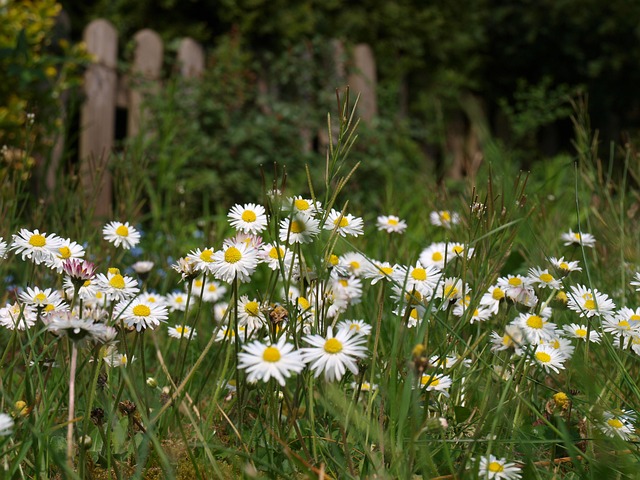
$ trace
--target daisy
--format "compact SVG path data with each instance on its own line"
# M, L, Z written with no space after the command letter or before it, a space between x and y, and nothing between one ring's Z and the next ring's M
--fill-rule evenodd
M591 290L584 285L571 286L571 291L568 297L568 308L579 313L581 317L585 317L589 318L595 315L599 315L605 317L611 316L616 308L614 302L605 294L601 293L596 289Z
M371 281L371 285L375 284L381 280L391 280L394 274L396 267L395 265L392 265L388 262L379 262L375 260L372 260L365 266L362 273L362 277Z
M194 269L200 272L208 273L212 273L213 269L214 261L214 254L215 252L213 248L206 248L202 249L198 248L189 253L186 258L190 265L192 265Z
M0 436L8 436L12 434L12 429L14 425L14 421L12 417L5 413L0 413Z
M265 317L262 311L263 306L255 299L249 299L247 295L243 295L238 302L238 325L247 326L252 330L256 330L265 325Z
M635 287L636 291L640 291L640 272L636 272L634 276L634 281L633 279L630 283L630 285Z
M339 258L339 265L343 267L351 274L358 276L363 276L366 269L372 263L365 256L357 252L347 252Z
M448 389L452 386L452 381L450 376L441 374L422 374L419 379L419 386L426 389L426 391L435 391L439 392L443 394L447 397L449 396Z
M454 225L459 223L460 219L459 214L445 210L446 211L432 211L429 216L431 225L443 227L449 229Z
M441 271L434 266L424 266L418 261L415 266L406 267L402 266L398 266L394 276L394 280L398 285L402 285L409 292L415 290L425 296L430 296L440 279Z
M168 333L170 337L179 339L185 337L183 338L189 339L193 337L197 336L197 332L189 326L185 325L177 325L174 327L168 327Z
M96 342L106 343L115 339L117 333L115 329L100 323L95 323L91 320L82 320L72 313L68 312L67 313L55 315L51 322L47 325L47 329L55 335L65 335L76 344L81 345L85 343Z
M138 296L137 300L141 302L154 304L161 305L167 305L165 298L161 295L155 292L143 292Z
M133 363L137 358L133 355L130 360L126 354L121 354L114 350L107 353L103 358L106 364L111 367L127 367L129 363Z
M617 339L621 336L625 337L636 336L640 333L640 307L635 310L627 307L623 307L612 317L603 319L603 327L604 331L613 334Z
M354 216L350 214L342 214L342 212L332 209L324 225L324 229L329 230L334 230L343 237L349 236L358 236L363 234L363 227L364 223L362 218Z
M128 327L135 327L138 333L149 328L154 328L160 324L160 322L165 322L168 317L168 312L166 307L152 303L146 303L136 299L127 306L114 312L115 316L120 318Z
M551 346L547 345L538 345L533 356L536 363L544 369L548 374L551 369L558 374L560 369L564 369L564 365L563 363L566 359L555 349Z
M482 296L480 301L480 305L486 307L491 313L497 314L499 310L500 303L505 300L506 296L505 291L498 286L496 285L490 287L488 291Z
M546 345L556 350L560 355L563 359L563 361L571 358L575 350L575 347L571 341L567 338L561 337L559 336L547 341L541 341L540 345Z
M303 337L304 341L312 346L300 350L305 363L309 364L317 379L323 371L326 381L340 380L348 368L354 375L358 375L357 358L366 358L365 337L350 330L338 330L334 336L332 328L329 327L326 338L319 335L310 335Z
M259 256L262 262L267 264L270 269L274 271L280 269L281 265L286 269L287 269L291 266L293 257L293 252L286 247L272 243L268 243L261 246L259 253Z
M576 245L581 245L587 247L595 247L596 240L594 236L588 233L573 232L570 228L569 233L564 233L561 235L561 239L564 243L565 246Z
M355 382L351 382L350 387L354 390L358 389L359 387L361 392L374 392L378 389L378 385L376 384L371 384L370 382L366 381L362 381L362 383Z
M213 303L217 302L225 295L227 291L227 287L215 281L209 281L204 284L204 289L198 289L197 294L199 295L202 291L202 300L206 302Z
M572 272L577 271L581 271L582 269L579 265L579 261L565 261L563 257L558 258L552 257L549 260L552 265L561 276L565 276Z
M477 478L493 480L515 480L521 478L521 468L515 463L511 462L507 462L506 458L498 458L491 454L490 455L480 457L480 461Z
M555 278L549 273L548 269L543 269L535 267L536 268L530 268L528 274L528 278L531 285L536 286L543 288L559 289L561 285L559 280Z
M462 298L465 292L469 291L469 287L463 283L461 279L453 277L447 277L436 286L434 296L443 300L442 308L445 309L448 307L450 301L455 301Z
M367 324L362 320L342 320L335 326L339 330L344 329L355 332L358 334L365 336L370 334L372 329L371 325Z
M214 263L212 267L212 272L216 278L230 284L236 279L241 282L244 283L249 281L258 264L258 257L255 249L243 243L235 243L237 244L229 245L214 253Z
M574 338L595 343L600 343L601 339L599 333L593 330L589 331L588 330L587 326L573 323L572 324L563 326L563 330L565 331L569 338Z
M293 216L293 218L285 218L280 222L279 239L283 242L291 244L296 243L311 243L313 240L320 232L319 221L312 217L308 217L304 215L298 214Z
M602 432L611 437L618 437L624 440L629 440L631 436L636 432L633 424L635 420L635 413L624 410L618 412L606 411L603 414L602 422L599 426Z
M78 285L82 286L86 281L94 278L97 268L95 264L86 260L71 258L62 262L62 269L72 284L76 286Z
M296 196L287 200L290 210L297 214L297 213L305 215L309 217L322 213L323 210L320 203L311 199L306 199L301 196Z
M79 259L85 256L85 249L79 244L69 239L61 240L61 245L56 252L54 252L50 259L44 263L52 269L57 270L58 273L62 273L63 269L63 262L70 259Z
M267 226L267 218L265 208L261 205L249 203L242 206L240 205L235 205L230 211L228 215L229 220L232 227L244 233L258 234L265 230Z
M0 325L1 325L10 330L18 329L19 330L25 330L35 325L37 318L36 314L32 307L15 302L17 303L7 304L4 308L0 308Z
M502 277L498 279L497 284L504 292L506 296L513 301L529 307L537 305L537 298L531 284L530 279L521 275L509 275L506 277Z
M464 244L455 242L449 242L446 246L447 251L451 253L448 254L453 258L464 258L468 259L472 257L475 250L473 247L465 246Z
M331 289L336 296L347 301L350 304L355 304L360 303L363 291L362 286L362 281L358 278L354 276L347 277L332 277Z
M266 344L256 341L244 346L242 352L238 354L238 368L246 370L247 374L247 380L251 383L261 380L266 383L273 377L279 384L284 387L286 383L285 378L289 378L292 374L301 372L304 368L305 364L299 351L295 351L293 345L286 342L286 338L283 335L276 344Z
M0 259L5 259L7 255L8 244L7 243L1 236L0 239Z
M476 308L469 319L469 323L472 324L476 322L483 322L487 320L492 317L492 313L489 309L483 308ZM454 315L456 315L456 310L454 307ZM462 316L461 314L456 316Z
M505 328L505 332L502 336L496 332L492 332L490 337L492 345L491 350L492 352L503 351L513 348L517 356L522 355L522 346L525 341L524 333L517 325L507 325Z
M178 259L177 263L172 265L172 269L179 273L181 276L182 281L191 281L199 275L200 271L197 267L196 261L188 256L186 257L182 257Z
M10 247L11 250L15 250L15 254L21 254L23 260L28 259L32 260L37 265L51 261L53 256L58 252L63 242L61 238L54 234L40 233L37 229L32 232L26 229L21 229L18 233L13 235L13 240Z
M471 364L471 359L466 359L456 354L448 356L442 357L435 355L430 357L429 361L431 365L435 368L440 369L449 369L459 364L465 367L469 367Z
M407 225L405 221L394 215L390 215L388 216L378 216L376 226L379 231L385 231L388 233L403 233L407 227Z
M234 328L227 325L222 325L216 332L215 342L229 341L233 342L235 338L235 332ZM254 331L247 326L238 326L238 331L239 341L243 342L247 339L251 338Z
M447 261L450 254L447 250L447 243L443 242L437 242L430 245L422 251L419 257L420 263L425 266L434 266L440 269L444 269L446 260Z
M135 296L139 291L136 280L130 277L121 275L118 269L114 268L110 268L107 274L97 274L95 278L95 284L97 289L106 295L107 299L110 301L117 301L129 299Z
M137 229L132 226L127 222L123 224L122 222L112 221L104 226L102 231L104 239L118 247L122 246L122 248L128 250L137 245L140 241L141 236Z
M180 311L185 311L186 307L187 296L181 292L173 292L166 295L166 301L168 308L169 312Z
M215 304L213 308L213 313L215 321L219 323L225 321L226 321L229 307L229 303L221 302Z
M146 277L150 273L153 268L155 264L153 261L136 261L131 267L135 273L142 277Z
M26 291L20 293L19 298L21 302L32 306L38 313L43 314L65 311L69 308L63 300L58 292L53 290L50 288L43 290L36 286L33 288L28 287Z
M538 315L534 314L524 313L515 318L510 324L520 328L523 332L528 342L533 344L537 344L544 340L550 340L556 336L556 325L548 321L548 318L542 314Z

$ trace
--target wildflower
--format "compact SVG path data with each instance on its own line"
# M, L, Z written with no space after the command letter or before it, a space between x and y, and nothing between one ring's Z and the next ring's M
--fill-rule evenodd
M266 344L256 341L244 346L242 352L238 354L238 368L247 370L247 381L254 382L261 380L266 383L270 378L274 378L281 386L285 386L286 378L290 377L293 373L298 373L303 370L305 365L299 351L294 351L294 346L286 342L286 338L283 335L276 344Z
M143 292L137 297L137 301L159 305L162 305L166 306L166 302L165 298L161 295L155 292Z
M61 239L61 245L58 247L57 252L54 252L49 260L45 261L46 265L60 273L63 271L63 263L70 259L79 259L85 256L85 251L82 245L68 239Z
M339 265L343 267L347 273L341 276L347 276L351 274L358 276L363 276L368 265L371 265L369 260L364 255L357 252L347 252L339 258Z
M112 221L103 227L102 234L103 232L103 238L107 241L114 244L115 247L121 247L128 250L137 245L140 241L141 236L137 229L132 226L127 222L123 224L122 222Z
M138 332L150 328L154 328L160 324L160 322L165 322L168 317L167 307L148 302L143 302L137 299L126 306L114 312L115 316L120 318L130 327L135 327Z
M226 319L227 313L229 307L228 303L220 302L222 303L216 303L213 308L214 319L219 323Z
M86 281L93 279L97 268L95 264L86 260L71 258L62 262L62 269L73 285L77 288L84 285Z
M166 301L168 308L169 312L178 311L185 311L186 307L186 299L187 301L186 295L181 292L173 292L166 295Z
M491 312L495 314L499 311L500 302L505 300L506 296L505 291L498 286L496 285L490 287L488 291L482 296L480 301L480 305L485 307Z
M640 307L635 310L627 307L623 307L612 317L603 319L603 327L604 331L613 334L617 339L621 336L625 337L636 336L640 335Z
M28 259L32 260L35 264L46 263L52 261L52 257L58 252L63 243L61 238L54 234L40 233L37 229L32 232L26 229L21 229L18 233L13 235L13 240L10 249L15 251L16 254L21 254L23 260Z
M258 301L254 299L249 299L247 295L243 295L238 302L238 325L248 326L252 330L256 330L262 327L265 323L265 318L261 311L262 307Z
M282 242L286 242L290 244L299 243L311 243L313 240L320 232L319 221L312 217L308 217L304 215L298 214L291 218L285 218L280 223L279 238Z
M35 325L37 318L35 311L32 307L17 302L12 304L6 304L5 308L0 308L0 325L1 325L10 330L18 329L19 330L25 330Z
M224 247L220 250L215 252L214 257L213 264L211 269L215 277L220 280L231 283L236 279L241 282L244 283L249 281L257 266L258 262L258 257L255 249L243 243L238 243Z
M573 323L572 324L563 326L563 329L567 334L570 338L576 338L585 341L596 343L600 343L601 339L599 333L593 330L589 331L588 330L587 326Z
M371 325L367 324L362 320L343 320L337 324L336 327L339 330L344 329L355 332L361 335L365 336L370 334L372 329Z
M370 260L367 264L363 269L362 273L362 277L371 280L371 285L375 284L381 280L391 280L396 270L396 266L392 265L388 262L379 262L375 260Z
M636 432L633 424L635 420L635 413L624 410L617 412L609 411L605 411L601 422L599 426L602 432L611 437L618 437L624 440L629 440L631 436Z
M28 287L26 291L20 293L19 297L20 301L33 307L38 313L45 314L56 311L61 311L68 310L68 306L64 302L58 292L49 288L42 290L36 286L34 288Z
M96 342L105 343L113 340L116 335L115 329L100 323L95 323L91 320L81 320L74 313L67 312L55 315L47 327L49 331L58 336L65 335L74 342L81 345L85 343Z
M403 233L407 227L407 225L405 221L394 215L390 215L388 216L378 216L376 226L379 231L385 231L388 233Z
M293 257L293 253L288 249L286 247L269 243L261 246L259 253L260 259L272 270L278 270L282 264L287 270L291 265Z
M567 359L551 346L547 345L538 345L533 355L535 362L543 368L548 374L551 369L558 374L560 369L564 369L563 362Z
M456 354L447 356L440 357L442 356L434 355L429 358L429 362L434 368L443 369L449 369L459 364L465 367L469 367L471 364L471 359L466 359Z
M441 298L443 302L442 307L445 310L448 306L450 301L455 301L462 298L465 292L469 290L468 285L464 284L461 279L453 277L447 277L437 285L434 296L437 298Z
M228 340L233 342L235 338L235 331L233 327L226 325L224 325L217 331L215 341L219 342ZM245 340L250 338L254 332L249 326L238 326L238 338L240 342L244 342Z
M562 337L558 336L546 341L541 341L540 344L549 346L557 351L563 359L563 361L571 358L574 352L575 348L571 341L567 338Z
M339 298L346 301L350 304L356 304L360 302L362 295L362 281L358 278L354 276L336 278L332 276L331 288L334 294Z
M296 196L288 200L289 209L296 214L300 214L305 215L309 217L322 213L323 210L320 203L311 199L306 199L301 196Z
M596 289L591 290L584 285L571 286L571 292L568 299L568 308L579 313L581 317L585 317L589 318L595 315L599 315L605 317L611 316L615 308L614 302L605 294L601 293Z
M561 235L561 239L564 243L565 246L576 245L581 245L587 247L595 247L596 240L594 236L588 233L573 232L570 228L569 233L564 233Z
M449 229L454 225L459 224L460 220L459 214L449 211L445 210L443 211L432 211L429 216L431 225L438 226Z
M357 358L362 358L366 357L365 337L357 334L351 330L338 330L334 336L331 326L327 332L327 336L323 337L319 335L310 335L303 337L303 340L312 346L300 349L304 362L310 365L316 379L323 371L326 381L340 380L348 368L355 376L359 371L356 362Z
M492 316L492 312L488 309L484 308L475 308L470 317L469 318L469 323L472 324L476 322L483 322L487 320ZM457 306L453 309L453 314L457 316L462 316L459 311Z
M503 290L507 298L508 298L514 302L529 307L535 306L537 303L537 298L531 284L530 279L521 275L507 275L509 276L499 278L496 285Z
M431 296L435 287L438 283L442 272L437 268L433 266L424 266L418 261L415 265L410 267L398 266L394 276L394 280L399 285L403 285L407 292L415 290L424 296Z
M155 264L151 261L136 261L131 267L134 271L137 274L141 276L146 276L153 268Z
M491 351L495 352L507 350L513 348L516 355L522 355L522 346L525 341L524 332L516 325L509 324L505 328L505 333L501 336L495 331L491 333L491 340L492 344Z
M213 303L217 302L224 296L227 291L227 287L222 285L216 281L209 281L204 284L204 289L198 289L196 293L199 295L202 291L202 300L206 302Z
M194 269L206 273L212 273L214 264L214 254L215 252L213 248L206 248L202 250L198 248L189 253L187 257L187 261L192 264Z
M452 381L450 376L441 374L422 374L419 379L419 383L420 387L424 388L428 391L436 391L442 393L447 397L449 396L448 389L452 386Z
M121 275L118 269L110 268L107 274L96 274L95 282L97 289L104 293L109 301L117 301L129 299L135 296L139 291L136 280L130 277Z
M440 269L444 269L446 263L449 259L450 253L447 249L447 243L443 242L437 242L430 245L421 252L419 258L420 263L424 266L434 266Z
M342 212L332 209L328 217L324 226L324 229L329 230L334 230L343 237L349 236L358 236L363 234L363 227L364 223L362 218L354 216L350 214L342 214Z
M7 251L8 245L6 241L1 237L0 238L0 259L5 259L7 255Z
M552 265L561 276L565 276L572 272L582 270L580 266L578 261L565 261L563 256L559 258L551 257L549 260Z
M199 274L199 269L197 268L197 264L195 260L187 256L179 259L177 263L172 265L172 268L181 275L182 281L190 281L196 278Z
M235 205L231 210L228 215L230 221L230 225L236 229L244 233L258 234L265 230L267 226L267 218L264 206L251 203L248 203L243 206Z
M8 436L12 434L12 429L14 426L14 422L13 418L9 415L5 413L0 413L0 436Z
M358 389L359 388L361 392L373 392L377 390L379 385L375 384L371 384L370 382L366 381L362 381L361 383L355 382L351 382L350 387L354 390Z
M174 327L168 327L168 333L170 337L179 339L183 337L189 339L193 337L197 336L197 332L189 326L185 325L177 325Z
M543 288L559 289L561 286L560 281L555 278L549 273L548 269L542 269L537 267L529 269L528 276L531 285L536 286Z
M480 461L477 478L493 480L515 480L521 478L521 468L516 464L512 462L507 462L506 458L498 458L491 454L490 455L480 457Z
M640 272L636 272L634 276L634 281L633 279L630 283L630 285L635 287L636 291L640 291Z
M547 312L543 312L538 315L526 313L521 314L510 323L520 328L529 342L533 344L537 344L544 340L550 340L556 336L556 325L548 321L548 317L544 315Z
M130 360L126 354L122 354L114 350L108 350L108 352L103 358L106 364L111 367L127 367L129 363L133 363L136 359L133 355Z
M446 245L447 252L450 252L450 256L453 258L464 258L468 259L472 257L475 250L473 247L465 246L464 244L455 242L451 242Z

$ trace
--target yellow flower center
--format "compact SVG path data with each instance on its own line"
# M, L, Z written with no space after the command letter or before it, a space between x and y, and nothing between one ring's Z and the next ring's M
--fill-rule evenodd
M248 223L251 223L256 221L257 217L255 213L253 211L249 210L245 210L242 214L241 219L242 217L242 220Z
M188 333L187 328L186 328L182 326L178 326L174 328L176 332L177 333L182 336L184 333Z
M343 287L348 287L348 281L344 279L340 279L342 280L339 280L339 282L342 286Z
M115 275L120 273L120 271L119 269L114 267L110 267L109 269L108 267L108 273Z
M245 312L252 316L258 316L259 312L259 303L256 301L251 301L247 303L246 303L244 307Z
M362 329L361 328L360 325L356 323L352 323L349 328L349 330L354 330L358 332Z
M310 204L304 199L295 199L294 204L295 208L300 211L305 211L309 209L310 208Z
M443 259L443 255L439 252L434 252L432 255L432 260L436 262L438 262L442 260Z
M242 253L236 247L232 246L225 251L224 256L224 260L228 263L232 263L232 264L236 263L242 259Z
M83 287L86 287L90 285L91 284L91 280L87 280L83 283Z
M411 292L407 292L405 295L405 299L408 303L412 304L416 304L421 302L423 298L421 293L415 290Z
M449 212L445 211L444 211L440 213L440 217L442 221L448 222L451 220L451 216Z
M305 231L305 226L303 222L297 220L293 220L291 223L290 230L291 232L296 234L301 233Z
M110 279L109 284L112 287L118 289L124 289L125 287L125 282L123 276L119 274L116 274Z
M411 276L414 280L419 281L425 281L427 278L426 270L423 268L417 267L419 268L414 268L411 273Z
M626 330L630 330L630 325L628 321L624 320L623 320L619 322L618 323L618 327L623 328Z
M488 470L491 472L496 472L494 473L503 472L504 470L504 466L501 464L497 462L491 462L488 466Z
M214 252L210 249L206 249L201 252L199 258L202 260L207 263L212 262L213 258L213 254Z
M559 392L553 395L554 402L561 407L565 407L569 402L568 396L563 392Z
M567 303L568 302L568 298L565 292L561 291L560 290L556 296L556 300L557 300L563 303Z
M596 305L594 300L589 299L587 300L586 300L584 304L584 308L590 310L594 310L596 309Z
M209 293L212 293L216 291L217 289L216 285L214 284L210 284L207 289Z
M418 318L418 310L416 308L412 308L412 309L410 313L410 317L415 320L419 319Z
M298 300L298 305L302 310L306 310L310 308L310 304L308 300L307 299L303 297L299 297Z
M64 247L59 248L59 254L60 252L59 258L63 259L67 259L70 258L71 254L71 250L66 246L62 246Z
M623 427L623 423L618 419L616 418L612 418L608 420L607 419L607 424L612 427L616 429L620 429Z
M516 277L511 277L513 278L509 278L508 282L510 286L517 287L521 285L522 284L522 280L520 278Z
M568 270L570 269L569 265L565 262L561 262L560 265L560 269L564 270Z
M263 355L263 359L264 361L273 363L279 361L281 357L281 355L279 351L276 347L270 346L264 350Z
M174 298L175 303L181 304L179 303L184 303L184 298L182 296L178 296Z
M269 253L269 257L272 259L277 260L284 257L284 251L282 248L272 247Z
M498 301L503 299L505 296L505 294L503 290L497 287L493 290L492 295L492 297L493 299Z
M151 311L149 307L145 305L139 304L141 305L136 305L133 309L133 313L135 316L146 317L150 315Z
M349 225L349 222L346 217L343 216L334 220L334 225L336 225L340 227L341 228L343 228Z
M41 293L36 294L34 298L35 302L38 303L43 303L46 299L46 295L45 297L44 293L40 292Z
M579 233L574 233L574 238L579 241L581 240L581 234Z
M354 270L358 270L360 267L360 263L356 261L351 261L349 265Z
M29 243L31 246L36 247L41 247L45 246L46 242L46 241L45 237L39 234L35 234L30 237L28 244Z
M393 218L389 218L388 220L388 224L394 226L398 225L399 221Z
M462 246L457 245L453 247L452 250L456 255L459 255L463 253L464 249Z
M540 280L544 282L545 283L549 283L553 281L554 280L553 276L548 273L544 273L539 276Z
M342 343L337 339L335 338L331 338L327 340L326 341L324 347L325 352L326 352L330 354L336 354L342 351L343 347Z
M333 254L329 257L329 263L334 266L338 265L339 261L339 257L337 255Z
M121 355L120 359L120 363L123 365L126 365L128 362L127 356L125 355Z
M532 315L527 319L526 323L530 328L537 329L542 329L543 325L543 321L542 318L536 315Z
M445 298L449 298L453 297L458 293L458 289L453 285L446 287L444 293Z
M439 385L439 379L435 377L433 377L429 375L426 375L421 377L421 385L423 386L427 385L432 386L434 387Z
M587 332L587 330L580 328L579 328L575 330L575 334L579 337L584 338L586 338Z
M54 306L53 304L47 304L44 309L44 311L48 313L49 312L53 311L55 307Z
M632 321L640 321L640 315L634 314L630 317L631 322Z
M545 352L540 351L535 353L535 356L538 361L542 363L546 363L550 362L551 358L549 354Z
M378 267L381 272L385 275L390 276L393 272L393 268L391 267Z
M510 347L514 345L514 342L512 338L509 334L505 334L502 339L502 344L507 347Z
M125 225L121 225L116 229L115 233L120 236L125 237L127 237L129 234L129 229Z

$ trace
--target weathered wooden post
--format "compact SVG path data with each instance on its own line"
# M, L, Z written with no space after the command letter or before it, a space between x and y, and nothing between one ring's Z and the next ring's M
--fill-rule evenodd
M163 44L161 38L154 30L144 29L135 34L134 39L136 43L129 87L128 117L127 130L128 136L134 136L138 134L141 124L144 120L144 113L142 107L143 98L147 94L157 91L163 60Z
M204 71L205 63L205 57L203 48L199 43L188 37L181 40L177 52L177 59L181 76L185 78L197 78L201 77Z
M359 93L360 96L357 110L360 118L366 122L370 122L377 114L377 98L376 93L377 77L375 57L371 48L368 44L356 44L353 50L353 68L348 80L351 91L354 99Z
M82 186L90 202L95 201L95 217L102 220L110 218L112 210L112 193L111 176L107 166L114 140L115 130L115 109L117 78L116 68L117 54L117 31L111 23L102 19L92 21L85 29L83 37L89 53L93 55L95 62L87 69L84 79L86 98L81 110L80 155L80 170Z

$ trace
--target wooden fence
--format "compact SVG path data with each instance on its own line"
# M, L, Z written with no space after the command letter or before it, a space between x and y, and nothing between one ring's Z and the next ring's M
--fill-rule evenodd
M158 34L152 30L144 29L134 35L135 46L133 61L129 75L121 75L117 67L118 57L118 34L116 28L107 20L99 19L91 22L84 30L84 40L95 61L88 69L84 79L85 99L80 116L80 137L79 141L80 171L84 190L96 198L95 218L108 219L112 213L112 181L108 166L108 161L115 143L116 127L116 108L127 109L127 136L134 136L139 132L144 121L145 113L141 107L144 95L161 89L161 76L164 52L163 42ZM354 93L360 94L359 114L363 121L370 121L377 113L376 82L376 66L372 50L366 43L354 46L350 66L351 74L345 79ZM205 59L203 47L189 37L180 42L177 52L177 62L180 75L187 78L199 77L205 69ZM342 61L344 50L342 43L335 41L337 71L344 75L346 68ZM309 136L309 132L300 132L304 136Z

